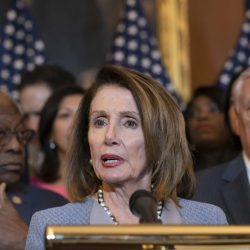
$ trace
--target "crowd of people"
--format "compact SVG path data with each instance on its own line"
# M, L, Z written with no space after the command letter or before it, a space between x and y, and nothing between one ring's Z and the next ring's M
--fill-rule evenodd
M0 249L44 249L44 233L47 225L60 224L138 224L141 220L130 210L129 199L136 190L144 190L151 193L157 202L157 218L164 224L250 224L250 194L249 190L250 172L250 68L245 69L231 84L227 93L215 86L201 87L195 91L183 113L168 92L155 80L139 72L114 65L106 65L101 68L87 89L83 89L76 81L73 74L56 65L42 65L23 75L19 89L19 101L14 100L7 94L0 91L0 224Z

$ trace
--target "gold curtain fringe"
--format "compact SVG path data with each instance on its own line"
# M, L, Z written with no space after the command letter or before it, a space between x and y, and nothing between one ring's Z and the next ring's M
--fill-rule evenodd
M177 92L185 102L190 98L191 90L191 81L189 47L189 37L188 14L188 0L156 0L157 20L157 30L162 57L163 61L166 66L172 82L175 87Z

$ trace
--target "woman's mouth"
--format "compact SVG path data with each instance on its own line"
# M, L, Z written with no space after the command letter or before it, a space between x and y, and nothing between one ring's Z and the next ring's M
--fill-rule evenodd
M103 167L110 168L120 166L124 161L125 160L121 157L116 155L110 154L105 154L101 156L101 160Z

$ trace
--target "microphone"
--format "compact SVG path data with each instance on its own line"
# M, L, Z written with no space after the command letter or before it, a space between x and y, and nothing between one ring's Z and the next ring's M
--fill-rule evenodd
M129 207L131 212L140 219L139 222L142 223L162 223L160 222L162 221L157 218L157 202L155 198L151 193L151 192L144 190L136 190L131 196L129 202Z

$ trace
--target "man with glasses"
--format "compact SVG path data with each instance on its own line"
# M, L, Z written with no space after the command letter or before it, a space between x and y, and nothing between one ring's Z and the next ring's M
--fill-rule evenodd
M229 88L230 90L229 101L230 105L228 111L229 119L232 130L240 139L242 150L241 154L229 162L212 168L198 175L198 180L197 191L194 197L195 200L203 201L215 204L221 207L227 215L228 222L231 224L250 224L250 68L246 68L236 79Z
M0 249L24 249L28 226L30 219L34 212L51 207L59 206L68 202L65 199L55 193L25 184L20 182L20 178L24 169L25 149L28 142L32 139L33 131L25 128L21 114L18 108L11 98L4 93L0 91L0 226Z

